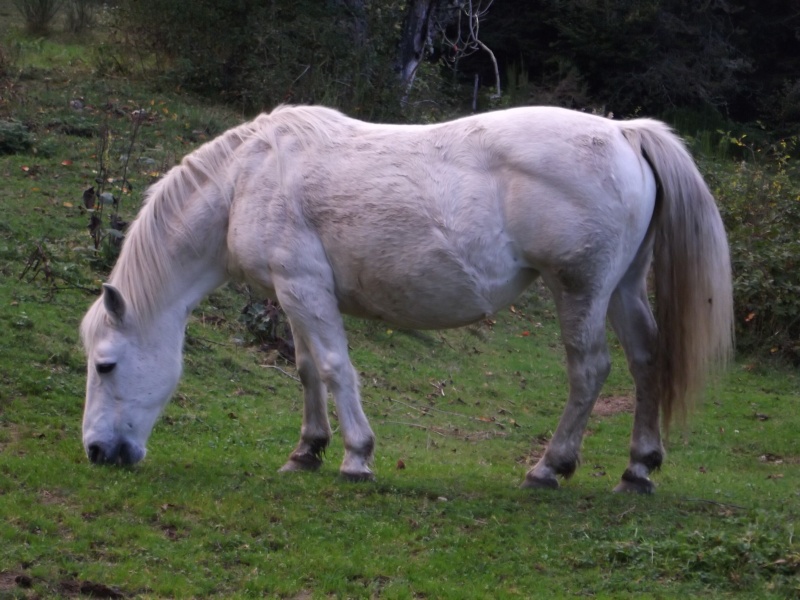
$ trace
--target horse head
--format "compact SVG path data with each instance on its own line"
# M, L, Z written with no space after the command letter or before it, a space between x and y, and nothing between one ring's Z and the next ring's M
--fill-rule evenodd
M123 294L114 286L104 285L102 295L85 317L82 326L82 334L88 360L86 398L83 422L83 443L87 456L93 463L131 465L143 459L146 452L146 444L156 420L178 384L182 369L181 350L185 320L166 311L150 325L143 327L129 309Z

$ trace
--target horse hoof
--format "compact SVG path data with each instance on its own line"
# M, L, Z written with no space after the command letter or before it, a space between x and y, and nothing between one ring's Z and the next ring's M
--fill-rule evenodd
M650 479L639 477L630 477L621 479L620 483L612 490L616 493L627 493L650 494L654 494L656 486Z
M322 464L322 460L312 455L299 455L297 456L292 456L278 471L282 473L287 472L317 471Z
M555 477L542 478L528 474L520 486L523 489L559 489L559 483Z
M359 471L355 472L347 471L340 471L340 475L345 481L350 482L356 483L365 482L371 482L375 481L375 476L373 472L369 470L364 471Z

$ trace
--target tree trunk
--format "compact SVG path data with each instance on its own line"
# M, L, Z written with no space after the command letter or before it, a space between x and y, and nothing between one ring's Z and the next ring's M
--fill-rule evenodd
M399 71L404 101L413 82L418 68L424 57L425 47L428 41L433 13L438 0L409 0L407 14L403 25L399 51Z

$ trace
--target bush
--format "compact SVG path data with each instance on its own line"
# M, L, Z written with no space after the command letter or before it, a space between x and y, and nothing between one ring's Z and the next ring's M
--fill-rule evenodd
M174 0L140 0L123 3L115 14L116 28L127 33L124 38L128 54L156 57L156 63L173 88L175 83L181 87L238 105L247 111L268 109L280 103L323 104L338 107L353 115L376 119L393 118L400 109L400 92L394 63L398 34L393 27L402 20L402 7L393 1L375 2L350 12L344 4L311 0L264 3L248 0L232 4L221 0L197 0L187 12L185 3Z
M767 353L784 357L796 364L800 364L800 230L800 175L787 154L797 140L780 141L763 152L753 149L754 160L734 163L706 165L707 179L718 201L729 236L734 276L734 289L738 348L745 352Z

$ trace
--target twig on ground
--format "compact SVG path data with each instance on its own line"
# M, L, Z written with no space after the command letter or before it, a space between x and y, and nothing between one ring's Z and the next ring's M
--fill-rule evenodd
M402 425L421 429L430 432L435 433L443 437L446 437L446 435L440 431L437 431L436 429L423 425L415 423L396 421L389 421L387 420L382 423Z
M300 382L301 380L297 377L289 373L280 367L273 365L262 364L260 367L273 369L278 371L287 377L295 381Z
M722 507L739 509L740 510L747 510L747 507L729 503L725 503L707 499L682 497L681 499L685 501L703 503L710 504Z

